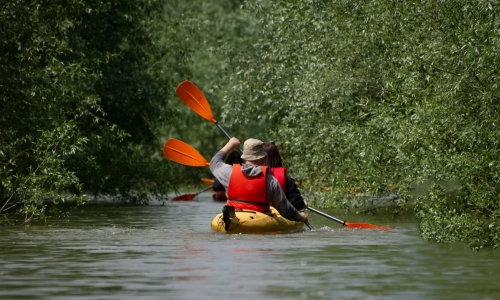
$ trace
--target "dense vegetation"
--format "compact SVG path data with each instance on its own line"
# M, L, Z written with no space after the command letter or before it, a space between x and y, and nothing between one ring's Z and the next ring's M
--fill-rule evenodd
M187 180L196 180L208 170L177 166L161 158L161 149L166 137L177 137L195 146L208 159L226 141L216 128L187 109L174 95L175 86L185 79L191 79L201 88L209 100L215 115L230 133L243 140L249 137L275 140L280 144L291 174L302 181L302 189L317 206L350 208L354 206L372 207L374 200L391 193L400 197L390 204L394 213L403 209L415 211L423 239L441 241L466 241L471 247L498 246L500 242L499 215L499 133L498 128L500 46L498 13L500 6L493 1L368 1L364 0L258 1L166 1L126 0L115 4L76 0L68 2L15 0L0 8L0 22L3 34L0 61L0 163L0 214L15 212L26 215L26 220L44 214L46 198L56 202L70 198L82 199L83 193L118 195L126 199L146 201L148 195L166 193Z
M172 189L172 170L166 165L157 166L162 159L158 128L172 121L174 114L167 101L176 85L187 74L186 61L191 56L185 43L176 39L175 24L169 24L162 5L154 1L127 0L116 3L96 1L32 1L14 0L0 7L0 22L2 29L0 64L0 106L2 112L0 118L0 159L2 167L0 171L0 211L3 217L12 212L23 213L27 222L33 217L42 216L47 206L42 200L51 200L52 204L71 199L82 202L83 193L119 195L135 201L145 201L147 194L162 194Z
M499 75L500 51L498 3L489 1L312 1L283 1L266 10L256 5L248 8L258 13L262 20L262 39L246 52L232 56L233 81L226 105L228 113L236 117L235 122L251 122L255 117L265 118L272 138L286 144L286 161L298 178L309 179L304 188L317 191L331 188L333 192L317 197L327 205L342 205L342 200L351 204L360 194L377 196L395 193L399 195L398 205L413 208L420 223L422 236L427 240L448 241L466 240L473 248L488 245L498 246L500 242L499 219L500 214L499 153L500 134L498 120L500 105Z

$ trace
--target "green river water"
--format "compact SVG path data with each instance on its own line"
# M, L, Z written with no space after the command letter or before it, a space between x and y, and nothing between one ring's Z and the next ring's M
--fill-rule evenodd
M391 231L354 230L342 228L339 224L309 211L310 222L316 229L290 233L251 235L213 233L210 228L210 222L224 204L212 202L209 193L204 193L192 202L168 202L163 205L152 205L141 207L102 206L88 205L73 211L69 218L48 220L49 226L11 227L0 229L0 299L284 299L500 299L500 251L490 249L474 252L461 243L443 244L423 241L419 236L416 222L412 219L383 216L350 215L346 217L337 211L321 210L331 215L354 222L364 222L391 226Z

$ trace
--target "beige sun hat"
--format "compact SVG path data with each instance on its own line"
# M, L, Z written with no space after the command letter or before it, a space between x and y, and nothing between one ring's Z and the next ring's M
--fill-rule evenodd
M254 161L262 158L266 156L268 154L264 151L263 146L263 142L260 140L250 138L252 139L247 139L244 143L243 152L243 156L242 154L241 159L248 161Z

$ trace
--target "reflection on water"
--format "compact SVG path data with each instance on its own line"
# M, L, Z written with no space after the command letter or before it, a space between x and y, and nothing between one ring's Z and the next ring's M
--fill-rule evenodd
M68 219L54 220L47 226L4 228L0 231L0 294L3 299L335 299L500 299L500 287L497 283L500 273L500 254L494 250L473 252L461 244L440 244L421 241L414 220L354 215L347 216L350 220L391 226L391 231L354 230L341 228L339 224L309 212L311 223L316 230L288 234L232 235L210 232L210 222L223 205L211 202L208 193L193 202L167 203L163 206L129 207L87 206L73 213ZM337 212L324 211L333 215Z

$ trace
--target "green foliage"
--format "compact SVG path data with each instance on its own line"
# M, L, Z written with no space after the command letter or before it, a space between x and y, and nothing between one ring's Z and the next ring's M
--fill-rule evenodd
M247 9L262 18L262 40L245 46L249 49L238 54L228 51L229 68L233 69L232 88L224 108L239 123L248 123L257 118L266 120L271 138L283 144L285 159L294 176L304 179L305 189L318 192L329 187L333 192L325 195L332 205L342 205L348 195L378 196L393 193L400 194L399 206L415 202L414 187L430 179L454 186L448 193L467 203L461 210L451 210L439 205L436 214L422 213L428 205L416 205L415 210L421 221L421 230L424 237L440 241L467 240L474 248L486 245L498 246L499 171L498 166L500 134L497 129L499 104L498 71L500 41L497 36L499 4L487 1L328 1L313 0L309 1L283 1L266 8L256 3L247 5ZM486 221L487 225L473 221L478 214Z
M25 217L25 222L45 214L48 200L54 203L70 199L82 204L83 193L120 195L125 197L142 200L150 193L165 193L173 188L174 174L161 156L163 141L159 129L166 124L175 125L174 112L167 104L175 98L172 92L188 71L189 47L176 36L175 19L169 20L162 3L154 1L129 0L116 3L96 1L30 1L14 0L0 7L0 22L2 29L0 64L0 163L0 211L3 221L17 211Z
M175 87L186 78L195 82L207 96L215 116L229 133L243 140L252 137L277 141L292 176L302 181L301 189L316 197L317 204L334 207L370 206L380 195L398 194L397 206L414 209L424 239L444 242L465 241L475 249L499 245L500 187L498 114L500 93L498 86L500 56L498 35L500 6L494 1L423 0L419 1L312 0L306 1L170 1L126 0L115 3L85 0L55 1L30 1L15 0L0 7L2 33L0 63L0 220L7 221L7 214L18 212L28 220L45 215L47 208L45 200L82 202L84 193L117 195L142 202L151 194L162 194L187 181L198 181L200 176L209 175L208 169L183 167L167 161L161 154L162 145L169 136L179 138L195 146L208 159L224 144L225 138L214 125L193 113L174 95Z
M13 157L5 163L0 174L2 181L2 193L3 199L1 212L17 208L17 212L25 216L25 222L29 222L32 218L44 216L46 206L42 200L49 199L55 204L69 200L74 200L77 204L81 204L83 200L79 195L81 191L81 186L75 174L65 167L64 157L72 154L85 144L86 138L72 135L75 128L74 122L62 123L60 127L39 132L35 143L24 141L20 142L21 149L26 153L19 153L18 157ZM63 193L68 187L72 187L77 193L70 195ZM15 142L5 148L6 152L16 149L17 143ZM19 168L18 164L28 164L23 172L18 172ZM22 144L30 144L32 148L26 149Z
M97 70L100 75L93 87L101 100L100 104L104 113L100 118L122 131L122 135L102 133L87 122L81 129L88 135L95 137L89 141L89 149L92 154L90 162L84 152L71 163L87 190L93 194L104 193L114 195L130 196L144 201L148 193L164 194L172 187L173 173L164 160L160 152L164 141L161 137L161 126L175 124L173 117L174 112L167 103L174 100L172 93L180 79L179 75L184 73L188 46L177 38L175 28L167 25L174 22L164 12L163 3L152 1L122 1L118 3L98 3L81 16L82 25L71 32L70 39L71 47L85 53L83 60L89 69ZM82 159L88 163L81 164Z
M459 192L455 194L451 194L438 185L434 185L428 193L418 201L415 207L416 215L420 222L420 226L422 230L422 237L427 240L434 240L440 242L453 242L462 240L468 243L473 249L477 250L487 245L498 247L500 242L499 227L489 215L477 210L475 206L468 203L472 198L468 189L463 189Z
M79 6L48 5L42 8L40 3L27 4L23 1L12 1L0 8L0 22L4 28L1 46L3 52L0 58L1 97L0 136L0 158L2 163L0 194L0 212L18 211L24 215L27 222L33 217L44 215L44 206L42 202L43 198L52 198L56 201L74 197L65 195L64 191L71 186L75 191L75 197L81 202L80 184L74 173L65 166L65 158L81 150L89 139L79 134L75 118L91 116L99 111L98 97L88 92L88 86L93 85L98 74L89 71L79 61L64 61L60 58L71 51L68 47L65 33L77 23L70 17Z
M256 135L261 129L251 124L240 124L232 122L233 116L227 114L222 107L226 101L227 89L231 87L229 80L232 70L227 69L227 56L225 51L231 51L235 53L246 50L246 44L258 39L258 23L257 18L241 8L245 1L211 1L198 0L189 2L177 1L169 1L169 10L174 10L183 16L179 20L178 35L191 46L193 62L190 66L192 70L192 76L185 78L194 82L203 92L210 104L214 116L228 133L243 139ZM216 126L200 117L188 108L178 99L172 103L177 110L178 125L174 128L170 127L165 129L165 138L176 137L190 144L201 152L208 161L228 140ZM185 180L192 180L199 182L199 176L212 176L208 169L198 169L199 174L193 177L191 172L186 169L181 173L186 176Z

